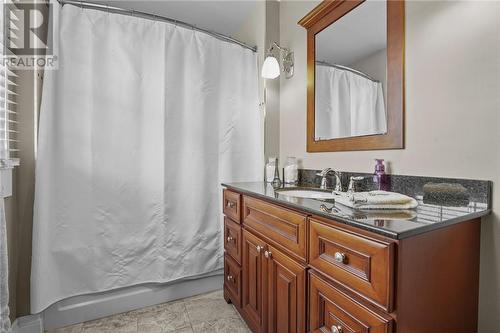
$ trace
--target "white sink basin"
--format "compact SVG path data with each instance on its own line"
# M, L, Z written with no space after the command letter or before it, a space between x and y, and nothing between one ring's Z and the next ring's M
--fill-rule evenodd
M300 198L321 199L323 200L334 199L334 194L332 194L332 191L326 191L311 189L282 189L276 191L281 195Z

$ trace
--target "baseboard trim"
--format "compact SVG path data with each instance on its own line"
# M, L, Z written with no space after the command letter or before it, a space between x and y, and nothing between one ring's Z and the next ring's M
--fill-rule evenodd
M223 288L223 271L220 270L200 278L190 279L172 283L140 285L104 293L72 297L53 304L42 313L43 327L45 330L49 330L58 328L104 317L174 300L188 297ZM34 333L36 332L21 331L18 333Z

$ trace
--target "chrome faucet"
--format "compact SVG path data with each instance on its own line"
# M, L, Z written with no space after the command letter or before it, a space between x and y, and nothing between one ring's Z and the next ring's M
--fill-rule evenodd
M317 176L323 177L321 179L320 189L327 189L328 187L328 181L327 176L331 173L335 174L336 182L335 187L335 191L342 191L342 185L339 172L334 170L330 168L325 168L319 173L317 173Z

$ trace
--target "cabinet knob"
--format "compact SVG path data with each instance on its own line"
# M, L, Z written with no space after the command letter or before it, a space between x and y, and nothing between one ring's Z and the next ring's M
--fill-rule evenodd
M230 208L234 208L236 205L234 202L228 201L227 200L227 204L226 206Z
M340 326L335 326L335 325L331 327L331 329L332 333L342 333L343 331L342 327Z
M232 281L234 279L232 275L228 275L227 278L228 281Z
M258 245L256 248L257 252L260 253L263 248L263 247Z
M337 261L339 263L344 263L346 259L346 257L345 253L339 252L335 252L334 257L336 262Z
M272 255L271 251L265 251L264 254L265 258L271 258L272 256Z
M229 243L234 241L234 238L232 236L228 236L227 238L227 242Z

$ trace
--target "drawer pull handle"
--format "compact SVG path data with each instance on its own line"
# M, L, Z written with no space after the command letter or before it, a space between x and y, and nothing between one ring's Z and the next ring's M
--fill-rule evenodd
M342 327L340 326L332 326L331 329L332 333L342 333L343 331Z
M228 281L233 281L234 277L232 275L228 275L227 278Z
M230 243L234 241L234 238L232 236L228 236L227 238L227 242Z
M263 248L263 247L258 245L257 247L256 245L256 249L259 254Z
M346 259L346 257L345 253L337 252L335 252L334 259L335 257L335 261L337 261L339 263L344 263Z
M227 202L227 207L230 208L234 208L236 205L234 202L228 201Z
M272 258L272 254L271 251L265 251L264 254L265 258Z

